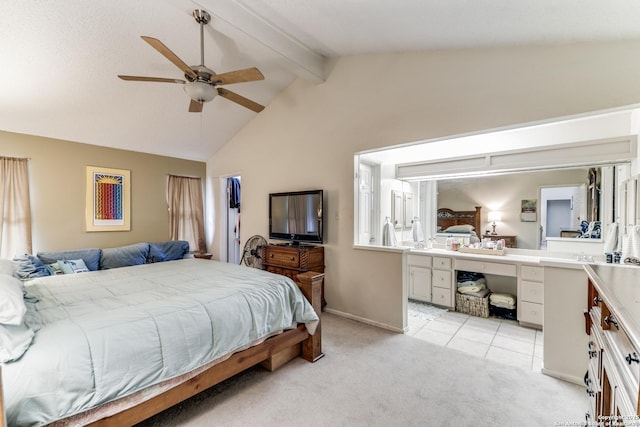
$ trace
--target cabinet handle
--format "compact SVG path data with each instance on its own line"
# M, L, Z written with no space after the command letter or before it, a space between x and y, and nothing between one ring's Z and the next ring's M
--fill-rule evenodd
M602 299L596 296L597 297L594 297L593 301L594 305L598 305L601 301L602 303Z
M592 349L595 344L593 340L590 340L588 343L588 348L591 349Z
M612 315L608 316L605 316L604 321L607 325L612 324L617 328L615 329L619 329L619 327L618 323Z
M296 258L292 256L291 258L290 256L290 261L294 261L295 259Z
M594 350L590 350L589 352L588 350L589 359L595 358L597 356L597 352Z
M273 258L274 256L274 255L272 252L270 255L270 258Z
M634 353L629 353L625 358L629 365L633 364L631 363L633 362L640 363L640 359L637 354L638 353L632 352Z

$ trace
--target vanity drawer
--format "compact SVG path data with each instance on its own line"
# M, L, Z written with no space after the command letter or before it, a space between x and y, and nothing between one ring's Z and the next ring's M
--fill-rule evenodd
M432 285L435 287L447 289L449 290L452 289L452 272L443 270L435 270L435 268L432 272Z
M416 255L408 255L407 262L408 260L408 265L424 267L430 268L432 265L432 257L428 256Z
M452 266L452 260L451 258L441 257L434 257L433 260L433 268L451 270Z
M543 305L524 301L521 301L520 306L521 313L520 311L518 318L519 321L538 325L542 325L544 316Z
M542 267L523 265L521 268L521 278L525 280L531 281L542 282L544 281L544 268Z
M521 281L520 297L521 301L524 301L536 303L543 304L544 300L544 284L539 282L533 282L525 280Z
M517 276L516 271L516 265L492 262L491 262L457 259L455 261L455 269L458 270L476 272L488 274L492 274L515 277Z
M452 306L452 290L448 289L433 287L432 290L432 303L435 304L450 307Z

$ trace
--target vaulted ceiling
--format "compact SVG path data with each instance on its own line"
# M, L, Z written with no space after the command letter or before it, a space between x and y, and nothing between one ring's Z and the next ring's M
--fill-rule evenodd
M204 64L220 73L257 66L264 75L265 80L224 86L236 93L266 106L298 77L321 83L325 78L326 59L349 55L465 48L640 39L640 2L633 0L540 0L533 2L506 0L313 0L142 0L136 1L22 0L1 2L0 11L0 130L23 133L203 161L207 160L240 129L259 114L219 96L204 105L202 113L188 113L189 100L181 84L124 81L117 78L118 74L184 79L183 72L139 37L143 35L157 38L188 65L200 64L200 30L192 15L194 9L205 9L213 16L204 33Z

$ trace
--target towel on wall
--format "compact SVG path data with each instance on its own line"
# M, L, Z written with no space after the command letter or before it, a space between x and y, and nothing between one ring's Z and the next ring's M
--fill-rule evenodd
M415 218L412 223L412 231L413 241L417 243L422 242L424 242L424 234L420 221L416 218Z
M604 253L612 253L616 251L618 247L618 233L619 229L617 221L611 224L608 230L606 240L605 238Z
M393 225L387 220L383 228L382 244L385 246L397 246L397 239Z
M640 226L636 225L631 227L627 237L623 241L622 257L625 263L635 265L640 264Z

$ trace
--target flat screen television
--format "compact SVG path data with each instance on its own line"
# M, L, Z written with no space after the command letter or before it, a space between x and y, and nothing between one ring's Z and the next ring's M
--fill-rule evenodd
M286 240L289 244L312 243L323 243L323 190L274 193L269 194L269 239Z

